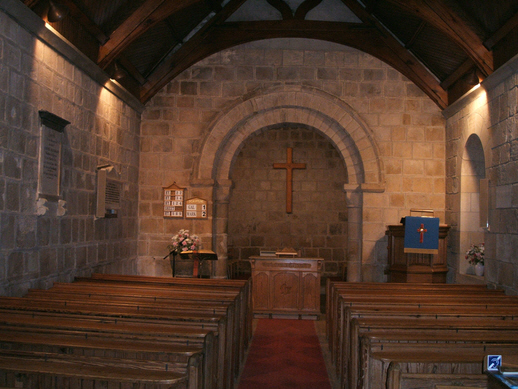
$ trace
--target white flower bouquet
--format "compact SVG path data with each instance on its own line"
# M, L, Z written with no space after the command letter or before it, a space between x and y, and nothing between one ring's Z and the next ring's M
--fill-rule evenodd
M172 237L172 244L168 246L170 253L175 255L187 251L195 251L199 249L200 243L200 238L196 235L191 235L188 230L181 229L177 234Z
M484 243L479 243L481 244L477 245L472 244L470 248L466 253L465 259L472 265L476 265L479 264L484 265L484 252L485 248Z

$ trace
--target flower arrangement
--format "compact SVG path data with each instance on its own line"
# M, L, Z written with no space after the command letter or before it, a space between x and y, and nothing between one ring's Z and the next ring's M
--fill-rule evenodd
M175 255L185 251L194 251L198 250L200 243L200 238L196 235L191 235L188 230L181 229L177 234L172 237L173 244L168 246L170 253Z
M479 243L481 244L477 245L472 244L470 248L466 253L465 259L469 260L468 261L471 265L475 265L479 264L484 265L484 252L485 248L484 243Z

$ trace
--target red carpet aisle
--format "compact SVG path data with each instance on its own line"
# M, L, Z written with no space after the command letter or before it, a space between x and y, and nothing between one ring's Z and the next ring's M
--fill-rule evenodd
M292 388L331 389L325 363L315 329L315 322L307 320L259 319L257 325L245 366L240 379L238 389L278 389Z

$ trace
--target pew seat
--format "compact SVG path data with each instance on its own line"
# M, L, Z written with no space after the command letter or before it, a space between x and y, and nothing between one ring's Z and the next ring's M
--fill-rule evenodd
M518 299L514 296L507 296L501 291L488 289L484 286L461 285L356 283L327 281L326 311L327 315L326 335L340 385L344 389L375 389L385 387L389 389L404 389L413 380L418 383L424 376L412 378L401 374L397 377L389 371L389 366L399 366L403 374L429 374L433 372L419 369L424 366L444 369L432 373L453 374L467 374L466 383L485 386L479 379L483 371L483 360L486 353L497 352L498 348L509 355L518 355ZM455 382L455 376L443 377L441 381L437 375L430 375L433 382ZM389 383L391 378L397 383Z
M48 388L73 389L83 387L126 387L130 385L145 389L195 389L188 386L187 375L178 368L172 365L170 370L163 366L153 366L149 363L140 365L130 361L108 358L102 359L82 358L78 357L70 358L48 353L22 352L0 350L0 385L6 385L19 388Z
M90 278L77 278L73 283L56 283L48 290L31 289L23 298L0 297L0 354L4 352L6 380L0 381L0 386L14 386L12 379L20 374L37 381L54 383L42 387L62 387L61 381L76 379L81 374L68 376L60 371L71 358L87 370L96 364L105 368L113 362L112 368L126 366L162 373L164 365L170 374L181 374L175 381L148 383L134 379L135 385L146 385L150 388L232 389L252 334L252 317L250 313L250 283L245 281L199 279L175 279L159 277L97 275ZM18 372L8 367L10 360L32 359L37 367L41 362L40 355L46 355L44 359L52 368L48 372L36 371ZM129 380L117 383L112 379L100 381L103 377L94 377L96 381L87 383L92 387L130 387ZM58 386L55 380L61 380Z

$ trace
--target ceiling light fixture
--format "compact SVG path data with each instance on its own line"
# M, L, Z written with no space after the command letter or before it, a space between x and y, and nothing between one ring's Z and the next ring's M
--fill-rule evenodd
M49 9L47 15L47 20L52 23L58 22L60 21L68 15L69 9L64 5L55 2L51 0L49 0Z

